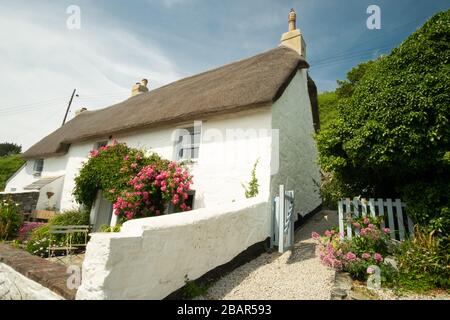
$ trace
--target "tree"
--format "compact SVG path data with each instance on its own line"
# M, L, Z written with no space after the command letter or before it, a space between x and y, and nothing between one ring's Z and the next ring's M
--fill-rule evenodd
M20 154L22 150L22 148L21 146L14 143L10 143L4 142L6 143L0 143L0 157L5 156L13 155L16 154Z
M362 78L363 78L367 71L371 69L375 63L375 61L369 61L362 63L355 67L347 73L347 80L337 80L338 86L336 93L339 98L346 98L351 97L356 87Z
M450 144L450 10L435 15L388 55L354 71L347 82L341 82L341 99L338 106L338 117L329 127L318 135L319 161L323 169L334 174L342 186L356 195L381 196L391 197L400 196L409 203L408 211L418 223L429 223L442 218L441 212L446 212L445 223L450 222L446 208L450 207L450 164L448 157Z

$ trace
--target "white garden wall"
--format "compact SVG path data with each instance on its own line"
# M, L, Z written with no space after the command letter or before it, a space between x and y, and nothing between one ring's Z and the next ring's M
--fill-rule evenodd
M252 245L265 240L270 235L270 205L260 197L233 203L176 214L130 221L124 224L120 233L99 233L93 234L88 244L82 272L82 283L77 292L77 299L162 299L185 285L185 276L194 281L209 271L228 262Z

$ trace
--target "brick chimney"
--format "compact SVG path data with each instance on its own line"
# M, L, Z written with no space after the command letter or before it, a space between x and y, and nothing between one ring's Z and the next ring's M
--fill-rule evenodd
M148 84L148 80L146 79L144 79L140 81L142 82L137 82L132 88L131 96L134 96L143 93L148 92L149 90L147 86Z
M304 58L306 59L306 44L304 40L303 36L299 29L297 29L296 24L296 20L297 16L295 10L291 8L288 18L288 31L282 35L281 40L280 46L285 46L295 50Z

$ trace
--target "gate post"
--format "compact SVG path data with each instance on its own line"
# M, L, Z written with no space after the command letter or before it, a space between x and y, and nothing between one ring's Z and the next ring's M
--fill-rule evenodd
M286 216L285 213L285 189L284 185L280 185L279 188L279 219L278 246L278 251L280 252L284 252L284 232Z

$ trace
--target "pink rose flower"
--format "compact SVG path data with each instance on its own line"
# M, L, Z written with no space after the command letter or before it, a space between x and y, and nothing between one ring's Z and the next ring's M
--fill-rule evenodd
M384 228L383 230L385 234L386 234L390 233L390 229L388 228Z
M368 253L363 253L362 256L363 259L369 259L370 258L370 254Z
M381 254L377 253L375 253L374 256L375 261L380 262L384 261L383 260L383 258Z
M375 273L375 269L372 267L368 267L367 269L367 273L370 274L374 274Z
M345 256L345 258L349 261L353 261L357 259L355 258L357 258L355 254L351 252L348 252Z
M312 232L311 237L315 240L319 240L320 238L320 234L316 232Z

